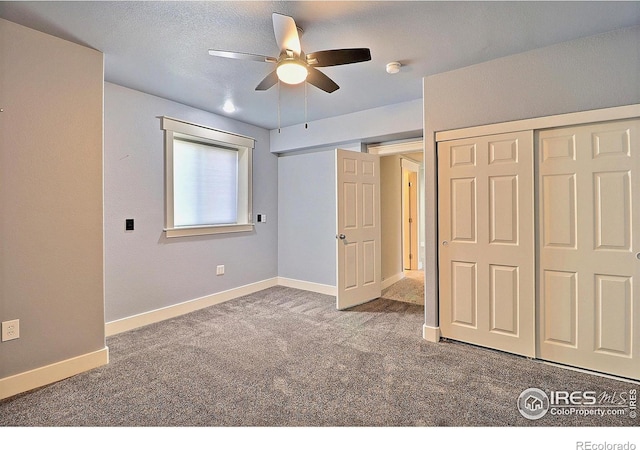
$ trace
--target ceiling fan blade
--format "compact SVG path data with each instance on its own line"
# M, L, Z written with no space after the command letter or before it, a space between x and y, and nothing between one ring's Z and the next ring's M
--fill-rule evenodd
M274 70L263 79L258 85L255 89L255 90L260 91L268 90L270 88L275 85L278 81L278 77L276 71Z
M353 48L349 49L341 49L320 51L307 54L306 57L307 63L315 67L325 67L362 62L371 60L371 54L369 48Z
M225 51L221 50L210 49L208 52L210 56L214 56L234 59L247 60L263 62L270 62L274 63L277 62L277 59L272 57L260 55L246 53Z
M320 71L314 68L309 66L308 69L308 75L306 81L316 87L328 93L331 93L339 89L338 85L326 75Z
M276 13L273 13L272 16L274 32L277 44L281 52L287 50L291 50L298 56L301 54L301 46L296 24L292 17Z

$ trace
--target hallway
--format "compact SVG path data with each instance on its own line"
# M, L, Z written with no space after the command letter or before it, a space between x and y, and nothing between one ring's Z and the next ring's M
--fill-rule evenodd
M395 283L382 291L382 298L420 305L424 305L424 271L420 270L405 270L404 272L405 278Z

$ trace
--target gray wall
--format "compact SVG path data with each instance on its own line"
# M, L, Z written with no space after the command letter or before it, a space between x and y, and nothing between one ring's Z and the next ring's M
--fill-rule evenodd
M403 272L402 213L402 170L401 163L402 159L398 154L380 157L380 201L381 223L381 275L382 281Z
M336 245L335 241L336 225L335 158L335 151L330 149L323 151L282 156L278 160L278 197L279 201L278 218L279 227L278 240L278 274L282 277L334 286L336 285Z
M276 153L295 152L305 149L311 149L343 147L343 144L351 142L376 143L409 138L421 137L423 124L422 117L423 108L421 99L410 101L343 115L310 122L307 129L302 125L297 125L271 130L271 152Z
M311 122L308 129L298 125L270 131L271 151L280 155L278 170L279 197L278 202L279 214L278 265L279 276L292 279L336 286L336 258L335 239L336 227L335 158L334 151L336 147L359 152L368 144L422 136L422 99L412 101Z
M99 350L104 348L102 169L102 124L103 58L101 53L0 19L0 108L4 109L0 117L0 321L20 319L20 339L0 343L0 379Z
M564 43L424 78L424 104L426 204L426 286L425 324L429 326L438 326L437 283L436 176L435 132L445 130L609 107L640 103L640 27L633 27Z
M105 83L105 200L105 272L106 318L108 322L205 296L277 276L277 235L278 231L277 186L278 169L277 158L269 150L269 134L266 130L113 84ZM256 223L254 232L168 239L164 237L163 134L157 116L169 116L256 138L253 159L253 213L267 213L267 223ZM125 232L125 218L135 218L135 231ZM216 267L225 264L225 275L216 277Z

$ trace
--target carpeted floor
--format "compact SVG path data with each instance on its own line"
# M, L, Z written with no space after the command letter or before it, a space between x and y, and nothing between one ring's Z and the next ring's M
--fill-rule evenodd
M0 425L10 426L382 426L638 426L637 419L606 417L546 416L534 422L521 417L515 405L521 391L534 386L543 390L588 390L624 393L637 385L558 368L523 358L455 342L429 343L422 339L423 307L382 299L342 312L336 311L334 297L283 287L276 287L167 321L123 333L108 339L111 361L109 365L0 402Z
M424 305L424 272L408 270L404 272L405 276L404 278L385 289L382 293L382 297L388 299L410 303L420 305Z

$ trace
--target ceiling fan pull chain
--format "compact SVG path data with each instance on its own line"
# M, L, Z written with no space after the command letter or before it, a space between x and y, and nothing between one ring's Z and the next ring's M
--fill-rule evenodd
M308 101L307 88L307 84L305 81L304 85L305 95L305 129L308 129Z
M281 83L279 79L278 81L278 97L277 106L278 126L278 133L282 132L281 131L281 125L280 106L280 87Z

